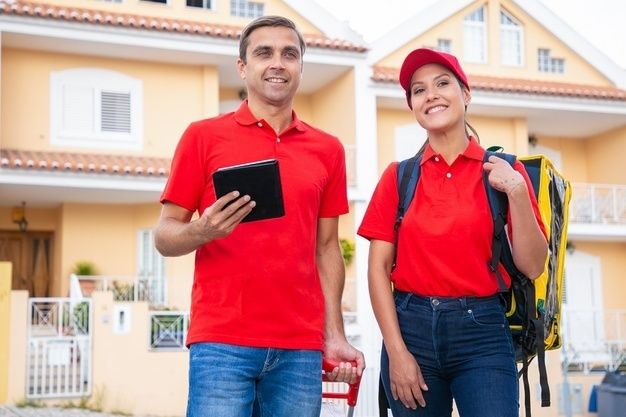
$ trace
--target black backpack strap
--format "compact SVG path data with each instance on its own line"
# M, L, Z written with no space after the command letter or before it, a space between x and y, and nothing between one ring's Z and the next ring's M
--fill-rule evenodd
M508 200L505 194L498 191L489 184L488 175L485 171L483 176L483 180L493 220L494 228L492 243L492 255L488 265L489 269L496 274L498 282L498 287L500 292L507 292L508 288L498 268L501 259L508 257L512 262L512 256L505 229L507 221L508 209ZM492 155L505 159L509 164L513 165L516 159L515 155L508 154L499 152L497 153L487 150L484 155L484 162L487 162L489 157Z
M393 228L397 231L410 204L414 196L416 186L420 173L420 167L421 155L417 155L399 162L397 169L398 189L398 204L395 224Z
M390 407L388 399L385 392L382 380L382 375L380 375L379 380L378 395L379 417L388 417L388 410Z

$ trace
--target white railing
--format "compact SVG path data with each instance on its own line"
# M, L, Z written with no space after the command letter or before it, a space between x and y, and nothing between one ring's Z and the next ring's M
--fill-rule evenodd
M72 280L76 279L79 283L80 289L83 297L89 297L93 291L109 291L113 292L114 301L146 301L153 305L166 305L166 296L167 280L155 280L150 278L140 277L118 276L100 276L73 275L69 278Z
M572 197L569 214L570 221L574 223L601 224L626 224L626 186L616 185L574 183L572 186Z
M76 301L66 298L30 298L28 309L28 339L26 396L30 399L73 397L83 397L91 394L91 341L90 330L92 326L91 311L91 300Z
M149 346L151 351L159 351L186 350L185 342L189 325L189 313L184 311L150 311L150 337Z
M569 364L578 364L586 370L593 366L602 366L611 371L617 369L626 358L626 310L577 309L564 307L562 319L562 329L564 360Z

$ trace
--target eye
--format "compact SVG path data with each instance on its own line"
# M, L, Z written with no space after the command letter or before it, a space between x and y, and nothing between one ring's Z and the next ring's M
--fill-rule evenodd
M439 82L438 80L437 86L440 87L444 87L448 85L449 83L449 81L447 80L440 80Z
M297 52L293 50L288 50L283 53L283 55L286 57L290 59L298 59L299 56Z
M422 93L426 90L422 87L414 87L412 91L413 96L414 95L417 95Z

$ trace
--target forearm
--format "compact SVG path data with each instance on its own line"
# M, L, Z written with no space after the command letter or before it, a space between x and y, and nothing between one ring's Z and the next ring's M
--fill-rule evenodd
M374 314L378 323L387 351L390 356L395 356L395 354L406 350L406 346L403 340L400 332L394 300L389 277L390 267L388 272L384 266L374 266L370 264L368 274L368 281L370 297Z
M544 268L547 255L547 242L538 224L533 211L525 184L521 184L509 193L509 207L512 225L512 234L513 238L512 247L513 259L518 269L531 279L535 279L540 275Z
M341 302L345 280L345 270L338 242L332 241L318 247L316 257L324 299L325 309L325 336L326 340L341 338L345 339Z
M161 218L155 229L155 245L158 251L164 256L181 256L192 252L205 243L203 236L195 231L196 228L194 222L186 222L171 218Z
M388 354L392 357L397 353L401 353L406 351L406 346L404 342L400 331L390 278L395 255L395 245L381 240L372 240L370 244L368 268L368 280L369 292L373 310L383 337Z

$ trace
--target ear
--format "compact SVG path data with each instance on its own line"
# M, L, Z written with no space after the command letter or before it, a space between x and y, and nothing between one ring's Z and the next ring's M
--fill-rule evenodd
M464 85L463 87L463 91L464 103L466 107L468 106L471 101L471 93Z
M236 64L238 73L239 73L241 79L244 80L245 80L246 76L246 71L245 73L246 65L241 59L242 58L238 58Z

